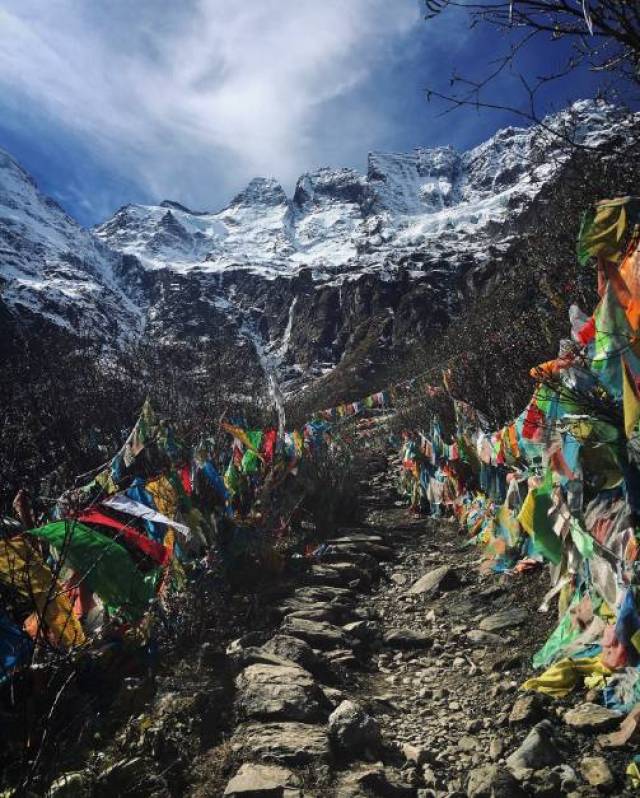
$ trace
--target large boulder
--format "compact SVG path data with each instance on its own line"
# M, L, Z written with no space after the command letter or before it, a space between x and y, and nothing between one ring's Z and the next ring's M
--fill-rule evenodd
M244 719L274 719L300 721L311 721L325 718L328 711L328 705L324 695L309 672L293 664L285 665L254 664L244 669L236 678L237 695L236 706L239 716Z
M240 756L296 767L327 761L330 757L329 740L325 726L295 722L272 722L268 723L250 722L238 726L231 740L232 749Z
M370 751L374 752L379 748L381 741L380 731L377 722L365 712L363 708L355 702L348 700L341 702L329 717L329 734L332 741L340 750L354 756Z

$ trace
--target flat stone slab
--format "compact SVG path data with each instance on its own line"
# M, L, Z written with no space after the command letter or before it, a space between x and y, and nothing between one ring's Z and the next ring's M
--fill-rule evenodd
M265 723L251 722L240 725L236 730L231 740L232 750L242 756L248 756L258 760L277 763L294 767L299 767L322 761L329 761L331 754L328 734L326 726L296 722L273 722Z
M361 620L344 624L343 629L350 635L359 640L365 642L370 642L379 639L381 635L379 624L375 621L371 620Z
M400 629L392 629L385 633L383 638L383 642L385 646L401 649L424 649L430 647L433 643L432 637L427 633L415 631L410 629L398 628Z
M346 602L353 602L355 598L353 590L346 588L336 586L322 585L314 585L312 586L304 586L295 590L293 598L301 601L318 602L329 602L339 600Z
M300 781L291 771L276 765L266 765L251 763L245 763L240 768L237 774L229 781L223 794L224 798L299 798L302 794L299 787Z
M348 771L342 774L336 784L334 794L335 798L367 798L371 796L383 796L387 798L416 798L416 788L409 785L401 780L399 774L389 768L385 768L378 764L368 765L358 765L354 764Z
M600 705L587 702L577 706L572 709L567 711L564 716L564 722L568 725L574 728L585 731L605 731L615 727L622 720L623 716L621 713L614 711Z
M350 649L337 649L326 653L327 658L331 664L344 668L351 669L359 668L359 664L353 653Z
M331 545L370 543L384 544L385 540L382 536L363 533L356 533L354 532L349 534L333 538L327 541Z
M455 570L450 567L445 565L427 572L410 587L407 592L408 595L428 595L433 594L439 591L447 591L455 588L461 583Z
M318 609L302 609L284 613L285 617L300 618L316 622L324 622L338 625L340 618L340 614L335 611L331 611L327 609L320 610Z
M526 798L526 794L519 786L517 782L510 772L500 766L493 764L479 766L471 771L467 785L467 798L486 798L486 796L494 796L502 798Z
M303 640L313 647L324 650L329 650L339 648L349 648L350 638L342 629L329 623L313 621L302 618L287 616L281 626L283 633Z
M497 612L484 618L479 624L480 630L488 632L493 632L520 625L526 621L530 616L529 612L523 608L513 608Z
M327 671L327 664L324 659L315 652L308 643L296 637L285 635L275 635L262 646L262 650L288 660L303 668L315 676L319 678Z
M276 719L296 721L310 721L327 717L328 709L326 698L310 673L294 664L278 665L258 663L248 666L236 678L236 706L240 716L247 719Z
M250 666L256 664L270 665L284 667L304 667L299 663L264 649L263 647L248 647L243 649L234 656L235 660L243 670Z
M340 542L333 544L340 553L361 554L365 554L378 561L389 561L395 559L395 554L392 548L382 543L370 542Z
M339 618L344 611L342 607L327 601L319 602L313 602L295 598L287 598L277 608L278 613L282 616L290 615L294 613L313 613L322 614L335 619Z
M367 584L370 580L369 575L354 564L349 562L333 562L314 564L311 568L311 578L314 584L327 585L348 586L351 581L358 580L362 580Z
M355 550L348 550L342 547L335 547L323 556L322 561L331 565L335 563L339 565L341 564L348 563L355 565L370 575L378 573L380 567L377 559L370 554L363 551Z

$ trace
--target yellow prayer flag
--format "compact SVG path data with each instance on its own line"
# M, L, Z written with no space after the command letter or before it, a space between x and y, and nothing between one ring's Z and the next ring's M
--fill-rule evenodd
M16 590L20 595L33 601L38 618L58 643L66 648L82 644L85 639L84 632L73 612L71 604L62 587L55 579L53 574L37 552L22 536L0 541L0 583Z

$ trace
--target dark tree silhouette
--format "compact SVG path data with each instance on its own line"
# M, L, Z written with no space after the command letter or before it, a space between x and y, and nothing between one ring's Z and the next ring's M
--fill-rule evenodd
M467 15L471 27L486 25L498 34L506 34L508 45L503 53L487 63L485 73L477 77L454 73L447 90L428 87L427 99L439 99L445 103L445 112L466 106L508 111L529 121L541 122L543 115L539 100L545 86L570 75L583 67L601 76L600 95L616 103L640 99L640 4L631 0L497 0L467 3L462 0L424 0L426 20L431 20L446 11L456 9ZM569 54L561 68L546 74L530 75L522 67L523 56L543 40L569 44ZM522 91L522 102L517 105L507 105L501 99L497 84L498 78L509 71L519 81Z

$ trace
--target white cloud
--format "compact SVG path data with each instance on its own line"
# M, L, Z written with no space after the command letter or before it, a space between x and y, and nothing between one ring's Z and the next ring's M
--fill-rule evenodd
M418 0L191 0L179 4L154 0L87 2L83 0L9 0L0 11L0 87L6 108L10 105L16 114L24 103L36 108L40 123L65 127L112 166L140 184L150 195L180 197L202 203L256 174L274 174L287 185L317 158L316 125L331 103L360 84L382 60L389 59L420 19ZM367 126L385 125L384 109L366 109L362 113Z

